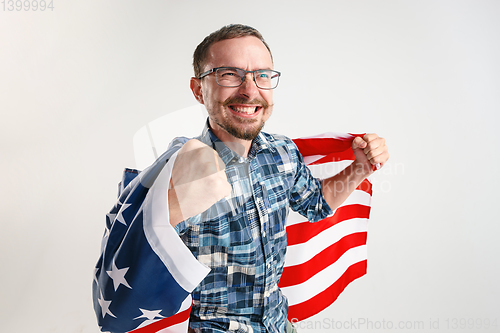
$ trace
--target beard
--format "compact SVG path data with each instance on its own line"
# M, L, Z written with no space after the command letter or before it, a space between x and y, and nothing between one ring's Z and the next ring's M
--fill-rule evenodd
M214 122L232 136L236 138L250 141L255 139L261 131L265 124L265 120L238 118L234 118L230 119L225 111L228 106L232 104L249 104L261 107L260 113L261 111L263 116L267 113L271 114L273 105L269 105L265 100L261 99L248 100L240 97L230 97L223 102L218 102L218 106L225 112L208 112ZM249 124L254 124L256 125L251 127L247 126L239 126L242 125L247 125Z
M221 127L233 136L239 139L248 140L250 141L256 138L266 123L262 120L260 124L257 124L257 120L251 119L241 119L240 124L256 123L256 126L250 129L246 128L239 127L238 124L232 124L228 122L222 123L216 123Z

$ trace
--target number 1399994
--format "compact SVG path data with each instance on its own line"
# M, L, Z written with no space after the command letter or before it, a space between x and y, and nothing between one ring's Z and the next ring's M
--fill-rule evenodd
M53 0L22 0L2 0L1 2L3 11L43 11L47 10L54 11Z

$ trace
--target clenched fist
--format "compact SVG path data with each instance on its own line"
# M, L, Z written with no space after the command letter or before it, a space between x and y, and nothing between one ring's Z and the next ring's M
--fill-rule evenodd
M366 175L368 175L385 164L389 158L388 148L385 143L385 139L380 137L376 134L367 134L362 137L356 137L352 143L352 148L356 158L355 165L357 165L358 169L365 171Z
M169 216L171 225L174 226L188 218L203 212L209 208L219 200L229 195L232 189L228 181L224 170L225 166L215 150L196 139L192 139L185 143L179 152L173 167L168 195L169 205Z

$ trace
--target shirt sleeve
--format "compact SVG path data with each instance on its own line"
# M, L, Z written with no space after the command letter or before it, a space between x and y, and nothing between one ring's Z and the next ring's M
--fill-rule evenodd
M313 177L309 169L305 164L302 156L293 142L290 140L289 144L292 156L292 159L295 165L295 177L293 186L291 191L290 208L304 216L311 222L317 222L333 214L333 212L323 196L321 182L319 179Z

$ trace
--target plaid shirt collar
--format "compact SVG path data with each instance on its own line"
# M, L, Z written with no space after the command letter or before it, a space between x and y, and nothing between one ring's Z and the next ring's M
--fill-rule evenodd
M236 153L224 144L213 132L210 127L208 117L206 122L201 135L201 136L197 139L216 150L219 155L225 164L227 165L232 162L240 161L240 162L245 160L244 158ZM260 152L264 150L274 151L274 149L269 143L267 139L261 131L253 141L249 151L247 161L254 158Z

